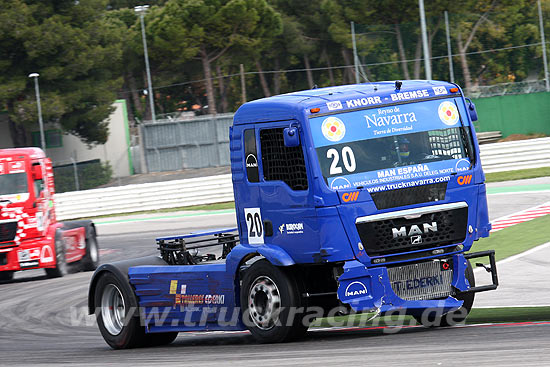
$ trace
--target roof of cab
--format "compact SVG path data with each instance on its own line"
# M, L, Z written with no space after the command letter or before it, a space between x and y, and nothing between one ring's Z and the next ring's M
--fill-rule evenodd
M0 157L4 158L9 157L19 157L23 156L28 157L32 159L45 158L46 156L42 149L34 147L27 147L23 148L18 148L0 149Z
M450 94L449 88L457 87L457 85L442 81L406 80L402 82L400 90L396 90L396 81L388 81L348 85L313 89L274 96L245 103L236 111L233 124L237 125L271 121L281 121L295 119L303 115L305 109L320 108L319 114L341 109L343 113L346 109L382 105L392 102L397 94L406 95L415 95L420 91L422 96L418 98L432 97L445 94ZM416 97L406 99L414 100Z

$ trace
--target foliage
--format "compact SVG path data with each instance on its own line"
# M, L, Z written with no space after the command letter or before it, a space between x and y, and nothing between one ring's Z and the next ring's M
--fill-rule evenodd
M108 162L102 163L98 161L80 164L77 165L77 171L79 183L79 189L82 190L92 189L108 183L112 178L113 171L111 166ZM55 188L58 193L76 190L76 186L74 174L74 169L72 165L68 165L54 168L54 174Z
M105 0L71 1L44 1L2 0L1 5L3 10L0 14L0 47L3 51L0 57L1 72L0 77L0 102L7 107L12 130L12 138L17 146L29 144L28 129L37 122L37 109L33 82L27 75L32 72L39 72L42 112L45 122L58 122L63 129L76 135L89 144L106 142L108 133L105 119L111 113L117 90L121 84L119 61L121 56L120 46L121 24L103 16L106 5Z
M416 79L425 77L417 0L311 0L307 2L288 0L157 0L148 2L151 6L144 18L156 112L160 114L177 111L232 112L242 103L239 64L243 65L245 73L246 100L318 86L355 83L350 22L355 22L358 56L368 80ZM152 118L147 97L143 91L147 89L140 19L132 8L144 2L135 0L39 1L25 0L0 0L4 10L0 17L0 64L4 72L0 76L0 100L5 106L13 123L12 136L25 134L15 127L33 127L37 119L33 85L27 73L39 71L44 120L58 122L65 130L75 133L88 143L104 142L108 133L102 122L110 111L110 103L117 97L127 99L131 121ZM466 0L458 4L450 0L434 0L425 3L433 79L450 79L443 11L449 12L454 67L457 82L467 87L543 78L536 0ZM544 16L550 17L550 0L542 0Z

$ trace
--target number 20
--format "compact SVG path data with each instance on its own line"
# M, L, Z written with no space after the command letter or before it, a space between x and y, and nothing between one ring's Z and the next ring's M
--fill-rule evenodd
M356 163L354 154L352 150L349 146L342 147L342 159L345 169L350 173L356 171ZM327 151L327 158L332 160L330 168L330 175L341 174L343 173L342 167L339 166L340 155L337 149L332 148Z
M248 221L249 233L249 238L256 237L262 237L263 232L263 228L261 219L259 213L247 213L246 217L247 223Z

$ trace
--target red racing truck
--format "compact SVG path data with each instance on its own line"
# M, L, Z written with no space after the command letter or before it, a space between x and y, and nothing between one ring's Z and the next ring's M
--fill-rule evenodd
M89 220L58 222L56 218L54 197L55 189L52 163L40 148L16 148L14 149L0 149L0 280L11 280L15 271L44 268L48 277L60 277L65 275L73 265L77 265L83 270L95 270L99 261L99 251L96 237L97 233L93 222Z

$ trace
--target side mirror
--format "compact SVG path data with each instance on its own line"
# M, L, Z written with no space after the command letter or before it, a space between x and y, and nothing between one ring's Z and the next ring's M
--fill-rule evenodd
M300 140L298 132L298 129L295 127L289 127L284 129L283 133L284 139L284 145L287 147L296 147L300 145Z
M468 101L468 110L470 117L472 121L476 121L478 120L478 116L476 108L474 103L468 98L465 99Z
M32 176L33 180L42 180L43 178L43 174L41 165L37 164L32 167Z

